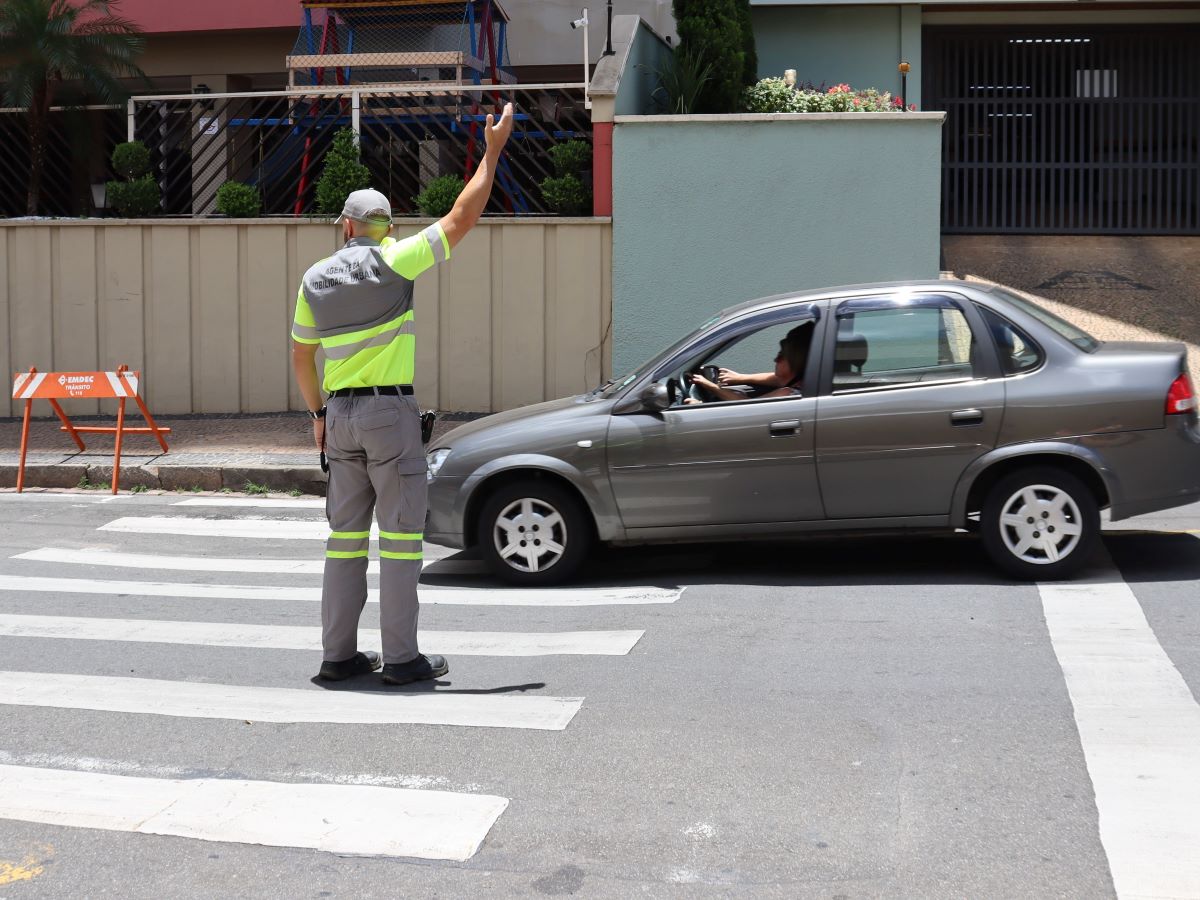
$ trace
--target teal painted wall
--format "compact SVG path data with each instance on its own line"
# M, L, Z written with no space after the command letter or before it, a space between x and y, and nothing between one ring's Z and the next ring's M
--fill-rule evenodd
M672 49L644 23L640 22L632 43L615 101L615 115L647 115L657 111L653 95L659 84L658 71L663 71L670 61Z
M759 63L759 77L781 77L785 69L795 68L799 82L810 82L816 85L846 83L857 89L876 88L900 96L901 82L897 66L902 59L913 67L908 76L908 102L920 105L921 22L920 7L909 5L891 6L758 6L751 8Z
M632 369L723 307L761 296L829 285L938 276L940 240L941 114L859 113L830 117L659 117L618 121L614 130L613 296L613 373Z

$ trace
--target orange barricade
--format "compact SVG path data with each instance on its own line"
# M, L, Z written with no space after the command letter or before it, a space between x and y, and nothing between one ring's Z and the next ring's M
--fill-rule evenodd
M115 433L115 445L112 484L112 494L118 493L120 461L123 437L126 433L154 434L164 453L169 450L163 436L172 429L158 426L138 393L140 372L129 372L127 365L122 365L114 372L57 372L39 373L35 367L27 373L17 373L14 377L12 399L25 401L17 485L17 491L22 492L33 399L47 399L62 423L61 430L69 433L80 450L86 449L79 433ZM118 400L117 422L116 426L75 426L58 403L58 399L102 399L113 398ZM131 397L136 401L148 427L125 427L125 402Z

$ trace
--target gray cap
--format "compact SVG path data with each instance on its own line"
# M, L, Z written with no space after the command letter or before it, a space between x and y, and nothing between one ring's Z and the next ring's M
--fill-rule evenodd
M382 193L372 189L365 189L355 191L349 194L338 222L347 218L362 222L383 223L391 224L392 220L390 200Z

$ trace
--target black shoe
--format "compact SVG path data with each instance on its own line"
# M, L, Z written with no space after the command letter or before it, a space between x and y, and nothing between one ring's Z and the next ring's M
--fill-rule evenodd
M318 674L319 678L332 681L338 681L377 670L381 664L381 659L378 653L368 651L356 653L354 657L341 661L323 661Z
M439 655L431 655L427 656L422 654L413 660L405 663L396 663L384 664L382 672L382 679L385 684L400 685L422 680L427 680L439 677L448 673L448 664L444 657Z

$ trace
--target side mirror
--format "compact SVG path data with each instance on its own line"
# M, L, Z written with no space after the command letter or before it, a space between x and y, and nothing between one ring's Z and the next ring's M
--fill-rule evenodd
M639 396L644 408L649 411L660 412L670 407L671 402L668 390L665 384L658 382L652 382L641 391Z
M670 407L671 402L668 390L665 384L655 382L648 385L636 394L628 396L619 402L613 409L613 414L622 414L652 412L660 412Z

